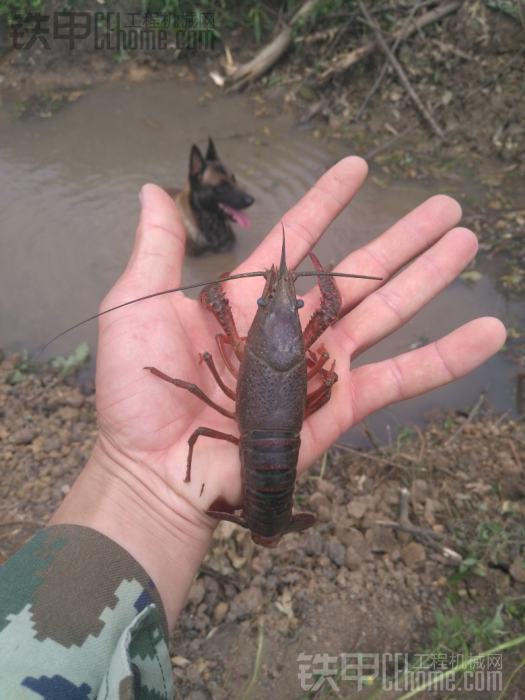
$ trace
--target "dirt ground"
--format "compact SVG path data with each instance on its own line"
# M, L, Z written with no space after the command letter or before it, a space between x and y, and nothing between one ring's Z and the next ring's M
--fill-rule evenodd
M459 653L474 654L522 635L525 612L525 559L521 550L525 533L525 433L522 425L493 414L488 405L471 421L467 409L430 417L425 433L406 429L391 446L362 451L336 444L321 463L298 481L295 509L315 512L319 523L309 532L286 536L275 551L255 547L247 532L229 523L221 523L171 639L171 650L176 697L197 700L242 698L253 674L259 640L263 641L260 667L249 697L259 700L271 693L284 700L336 696L326 680L320 692L305 696L299 680L299 655L329 654L334 665L340 653L404 654L413 663L415 654L430 653L426 665ZM98 433L93 390L78 390L74 376L60 376L58 368L34 367L17 354L2 360L0 372L0 565L44 525L86 462ZM503 682L508 680L523 656L519 646L503 656ZM368 697L377 685L356 694L356 682L335 677L343 697ZM523 698L525 679L517 673L509 687L508 699ZM497 697L493 692L459 695L480 700ZM452 696L432 691L419 697L443 698ZM390 678L395 670L390 662L387 670Z
M471 421L468 407L443 416L435 412L423 434L407 428L386 448L373 443L368 453L337 445L297 484L296 509L316 512L319 524L309 532L287 536L275 551L255 548L246 532L224 522L217 528L213 547L193 587L171 642L176 697L197 700L243 698L253 675L261 642L260 666L249 698L370 697L380 686L368 686L358 693L355 681L335 676L340 695L325 681L318 690L306 691L299 681L299 655L374 653L419 654L432 650L445 655L449 664L454 653L473 654L524 634L525 569L522 548L525 532L525 434L522 422L516 424L484 404ZM482 254L505 256L508 264L502 286L521 294L525 277L525 203L522 184L525 173L524 29L515 19L476 0L469 0L452 16L401 45L399 57L424 103L433 110L446 136L439 140L424 124L378 153L372 153L421 119L391 70L358 123L354 119L385 58L377 51L351 69L324 83L310 70L334 37L303 42L301 52L286 55L252 91L255 115L290 109L320 139L342 139L371 161L377 183L386 187L395 179L467 180L478 194L464 193L464 221L479 234ZM0 368L0 565L44 525L85 464L97 435L95 398L89 386L80 391L74 377L28 363L20 354L3 359ZM14 51L0 30L0 99L21 118L46 118L102 81L189 80L210 87L209 71L223 69L224 50L220 42L207 55L185 52L131 52L118 62L110 53L82 49L47 52ZM503 681L511 680L505 700L517 700L525 695L524 673L510 677L524 656L513 648L503 659ZM248 29L223 33L236 61L243 63L254 54L255 48ZM484 699L501 697L500 692L424 692L418 697ZM311 30L312 37L326 30L321 21ZM399 697L399 693L386 692L381 697ZM337 51L326 63L338 61Z

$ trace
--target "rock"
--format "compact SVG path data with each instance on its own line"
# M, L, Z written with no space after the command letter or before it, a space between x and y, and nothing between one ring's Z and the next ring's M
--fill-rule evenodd
M345 546L340 543L336 538L331 538L328 543L327 548L327 552L328 556L334 564L340 567L344 564L346 555L346 550Z
M506 451L500 451L496 456L496 461L500 468L503 474L521 474L522 470L516 462L512 455Z
M311 530L307 536L306 541L304 545L304 551L306 555L314 556L318 556L322 553L323 549L323 538L317 530Z
M317 512L317 518L319 522L329 522L332 518L332 507L320 506Z
M30 427L24 427L14 432L10 441L16 444L28 444L32 442L36 438L38 433L34 428Z
M366 540L369 545L372 552L379 553L389 553L395 550L399 545L399 544L392 529L387 528L376 525L367 530L365 536Z
M428 485L426 481L421 479L415 479L412 484L410 491L411 498L412 504L414 508L423 508L425 503L428 491Z
M335 485L328 481L323 479L318 479L316 484L318 492L324 495L328 498L331 499L334 493L335 489Z
M349 516L359 520L363 517L365 513L367 508L367 504L365 500L361 498L354 498L348 503L347 507L347 511Z
M272 574L267 577L265 582L265 586L267 590L271 590L277 585L278 581L278 577Z
M510 567L509 571L513 579L521 583L525 583L525 557L516 557L513 561Z
M384 517L375 512L369 510L366 513L360 525L365 530L370 528L375 527L378 520L383 520Z
M222 601L218 603L213 612L213 619L216 624L220 624L225 617L229 609L228 603Z
M419 622L421 622L423 615L422 610L422 606L418 604L415 604L412 609L412 613L415 619Z
M194 619L194 627L197 631L201 631L208 628L210 625L210 618L206 614L202 613L197 615Z
M327 497L323 494L318 491L313 494L309 497L308 503L311 509L316 513L318 513L320 508L325 508L330 510L331 504Z
M206 589L205 582L201 579L197 579L193 584L189 592L186 600L187 604L199 605L203 600L206 593Z
M80 412L78 408L74 408L70 406L64 406L58 410L55 414L64 422L70 421L74 422L78 421L80 417Z
M509 474L500 479L499 485L501 496L506 500L513 501L517 501L525 497L525 482L519 473L511 475Z
M263 602L263 596L261 590L258 588L252 587L239 592L231 602L229 611L227 617L228 621L243 620L256 613L262 604Z
M63 406L68 406L79 409L85 402L85 397L78 391L73 392L73 393L63 396L58 399L58 403Z
M413 572L408 572L405 577L407 587L411 590L415 589L416 588L420 585L420 580L419 575Z
M357 552L353 546L349 546L346 550L345 563L346 567L351 571L355 571L359 569L363 560Z
M370 553L370 549L365 538L361 532L355 528L347 528L338 533L338 539L348 548L352 546L361 560L365 560Z
M400 552L400 556L404 563L409 569L413 569L420 563L426 560L426 555L424 547L421 543L411 542L403 547Z

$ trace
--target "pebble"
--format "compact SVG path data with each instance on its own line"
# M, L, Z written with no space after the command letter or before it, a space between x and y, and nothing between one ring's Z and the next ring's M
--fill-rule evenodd
M424 546L421 543L411 542L400 550L400 555L403 562L409 569L413 569L420 563L426 561L426 555Z
M347 568L351 571L355 571L359 569L363 560L359 555L356 550L353 546L349 546L346 550L345 560L345 564Z
M513 561L511 565L509 570L511 575L513 579L521 583L525 583L525 559L522 557L516 557Z
M321 492L318 491L312 494L308 500L308 504L311 509L316 513L318 513L320 508L330 509L331 504L327 497Z
M196 580L192 585L188 594L187 599L187 603L195 605L199 605L203 600L206 593L206 586L204 581L202 578Z
M365 500L360 498L357 498L350 501L347 506L347 511L349 516L357 520L361 520L365 513L367 508L367 504Z
M235 596L231 602L229 611L226 618L230 621L239 620L245 620L259 609L263 602L263 596L260 589L255 587L243 590Z
M392 529L376 525L367 530L365 536L366 540L369 545L372 552L379 553L389 553L398 548L399 544Z
M224 600L218 603L213 612L213 619L216 624L220 624L224 619L229 609L229 605Z
M346 551L346 547L339 542L336 538L331 538L328 542L326 550L329 557L333 563L340 567L345 563Z

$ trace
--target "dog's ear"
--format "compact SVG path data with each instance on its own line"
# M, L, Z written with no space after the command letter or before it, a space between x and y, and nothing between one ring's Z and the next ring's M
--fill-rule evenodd
M206 160L209 161L215 161L219 160L219 158L216 152L214 144L211 138L212 137L209 137L209 141L208 148L206 155Z
M190 176L196 176L200 173L204 171L205 166L205 162L199 149L199 148L193 144L190 157L190 166L189 170L190 172Z

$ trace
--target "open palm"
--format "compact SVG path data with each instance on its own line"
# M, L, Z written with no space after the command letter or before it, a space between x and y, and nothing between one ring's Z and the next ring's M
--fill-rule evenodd
M505 339L505 327L495 318L477 319L436 342L387 361L350 370L350 360L404 324L457 276L478 251L475 234L463 228L453 228L462 215L458 204L446 196L437 196L428 200L371 243L350 254L335 271L383 277L383 282L337 279L343 302L340 322L322 335L322 341L335 363L340 382L335 385L330 402L304 421L299 471L303 471L352 425L384 406L413 397L461 377L479 366L500 348ZM214 338L221 331L214 317L197 302L176 293L135 304L101 317L96 385L101 447L139 465L148 475L148 487L169 506L185 500L198 523L212 525L203 513L219 498L237 506L241 499L240 467L237 446L203 437L196 442L190 485L184 482L189 437L199 425L238 436L237 426L185 390L171 386L142 368L151 365L175 378L195 383L215 402L233 412L234 404L218 387L207 367L199 362L199 353L210 351L225 382L235 391L235 382L220 357ZM184 252L184 230L172 200L161 189L149 184L142 192L142 213L133 254L125 272L101 305L101 311L137 297L179 286ZM337 163L284 217L288 268L294 269L358 190L366 176L366 163L354 156ZM245 336L254 315L264 282L262 277L224 284L240 334ZM264 241L235 273L264 270L279 260L282 241L281 225L278 221ZM300 314L304 326L319 303L319 291L316 286L304 298L305 305ZM406 269L392 280L393 275L410 262Z

